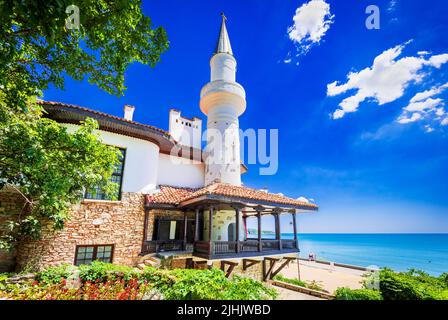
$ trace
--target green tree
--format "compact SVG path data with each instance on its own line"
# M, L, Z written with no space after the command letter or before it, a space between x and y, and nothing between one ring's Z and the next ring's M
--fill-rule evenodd
M120 95L124 94L124 72L133 61L154 67L163 52L169 48L165 30L161 27L153 28L150 18L143 15L140 0L78 0L36 1L32 0L12 1L0 0L0 94L0 189L4 187L12 188L23 196L26 204L22 214L9 223L9 232L0 243L1 246L11 246L20 236L27 235L38 237L43 222L49 222L57 229L62 228L68 216L68 207L82 198L84 188L101 185L106 193L112 194L116 185L108 182L118 157L116 149L103 145L95 131L98 123L88 118L76 133L70 133L61 125L44 117L44 111L36 99L51 85L63 90L65 77L81 80L85 79L111 94ZM76 12L68 10L72 4L79 8L79 26L67 24L67 17Z

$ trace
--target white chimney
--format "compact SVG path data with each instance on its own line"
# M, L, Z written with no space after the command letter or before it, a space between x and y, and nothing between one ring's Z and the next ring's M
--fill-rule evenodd
M124 108L124 118L127 120L132 121L133 119L133 115L135 108L134 106L129 105L125 105Z

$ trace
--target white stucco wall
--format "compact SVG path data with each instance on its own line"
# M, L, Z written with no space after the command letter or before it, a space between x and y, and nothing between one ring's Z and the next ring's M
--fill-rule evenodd
M187 159L172 156L164 154L159 154L159 160L157 184L160 185L167 185L183 187L198 188L204 186L204 163L201 163Z
M229 241L229 237L228 229L229 225L236 222L236 218L235 211L231 210L220 210L214 212L213 220L212 241ZM205 210L204 215L204 240L208 242L209 211ZM245 231L243 223L242 215L240 215L239 229L239 240L242 241L245 239Z
M155 144L151 142L105 131L99 131L101 137L104 143L107 144L126 149L126 155L123 176L122 192L138 192L147 193L155 189L157 184L159 155L159 147ZM65 125L71 133L76 130L78 126L70 124Z

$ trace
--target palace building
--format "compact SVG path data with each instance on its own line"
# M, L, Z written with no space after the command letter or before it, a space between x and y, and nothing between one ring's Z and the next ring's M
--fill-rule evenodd
M85 193L85 199L70 209L70 217L63 230L55 231L50 227L43 228L41 239L22 239L13 253L0 251L0 270L32 268L38 269L63 263L79 265L97 260L132 266L162 262L172 267L196 268L214 265L223 269L230 275L232 271L266 279L278 272L280 267L297 258L298 248L296 215L316 211L318 205L258 189L248 188L241 183L241 176L248 170L240 161L239 117L246 109L245 90L236 80L236 64L223 15L218 41L210 62L211 73L210 80L200 91L200 109L207 117L207 143L205 149L201 149L202 119L195 117L190 119L182 116L180 111L172 109L169 114L169 131L133 121L134 106L125 105L123 118L74 105L56 102L40 101L46 111L46 116L66 126L69 131L75 131L81 121L89 117L98 121L100 137L104 143L118 147L122 153L121 161L111 178L120 185L116 200L112 201L99 191ZM7 189L0 190L0 224L12 213L19 213L23 206L19 195ZM288 215L293 226L294 238L282 239L281 215ZM275 224L275 232L264 233L263 220L269 215ZM223 153L211 149L211 142L220 136Z

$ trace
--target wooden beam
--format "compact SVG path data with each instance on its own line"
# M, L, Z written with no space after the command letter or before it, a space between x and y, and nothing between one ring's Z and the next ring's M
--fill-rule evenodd
M209 255L210 255L214 254L213 249L212 235L213 221L213 213L214 209L213 206L210 206L209 209L209 245Z
M238 264L238 263L230 261L222 260L221 263L221 270L225 272L225 274L226 278L230 277L231 274L233 270ZM228 269L227 270L225 269L226 265L228 265Z
M236 225L236 253L239 253L240 251L240 235L239 231L240 227L240 208L236 207L235 207Z
M276 270L271 273L270 278L271 279L277 275L285 266L290 265L288 264L292 261L290 260L293 260L297 258L293 258L285 257L286 261L283 262Z
M261 260L247 259L243 259L243 270L245 270L254 265L262 262Z
M263 281L266 281L269 277L270 279L270 274L271 274L273 269L275 265L279 259L271 258L265 258L263 261L264 266L263 267ZM269 269L266 270L266 261L269 261L270 266Z
M185 209L183 213L184 214L184 218L183 221L184 225L183 232L183 249L186 250L187 242L187 212Z
M194 261L192 261L193 269L196 269L196 266L200 265L207 264L207 261L206 260L196 261L192 260Z
M199 241L199 214L200 210L201 209L197 208L195 210L195 226L194 241Z
M148 223L149 219L149 210L146 209L145 211L144 222L143 238L142 243L142 253L145 243L147 240Z
M261 234L262 230L261 227L261 211L258 211L257 214L258 233L258 251L261 252L262 250Z
M291 213L293 218L293 228L295 244L296 249L298 249L299 248L298 243L297 230L296 219L296 215L295 213Z

